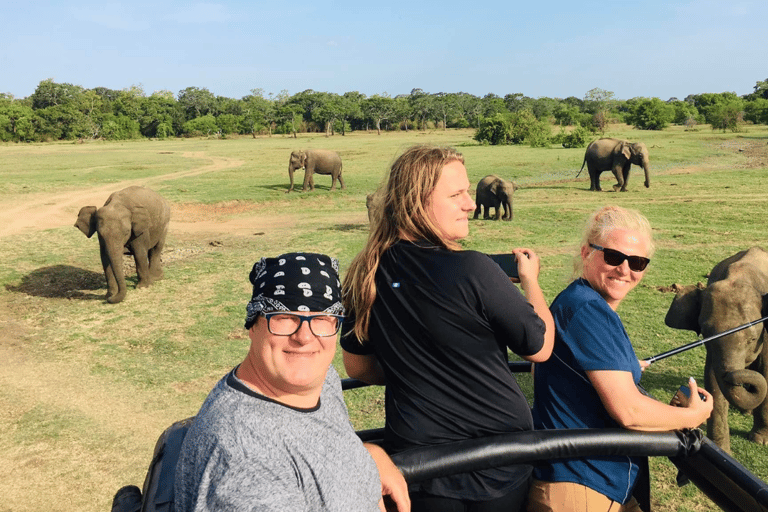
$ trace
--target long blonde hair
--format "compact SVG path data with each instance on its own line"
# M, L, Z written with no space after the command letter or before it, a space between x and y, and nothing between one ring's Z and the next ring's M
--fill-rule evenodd
M464 157L453 148L424 145L417 145L407 149L392 163L387 181L381 185L374 199L375 214L368 239L364 248L353 260L346 275L342 289L343 302L348 314L355 314L354 334L361 342L368 339L371 310L376 297L375 275L382 254L399 240L424 240L434 245L451 250L458 250L460 246L444 234L431 218L428 212L429 201L440 177L442 168L447 164L454 161L464 162Z
M591 243L602 245L607 237L613 230L622 229L637 231L647 237L649 244L647 257L651 258L655 250L650 222L638 211L613 205L597 208L589 217L584 228L581 243L577 252L573 259L573 269L572 280L581 277L583 270L583 261L581 257L581 248Z

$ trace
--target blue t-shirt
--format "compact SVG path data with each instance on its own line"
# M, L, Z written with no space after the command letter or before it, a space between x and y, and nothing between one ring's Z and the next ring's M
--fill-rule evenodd
M556 326L556 339L552 355L547 362L536 365L534 376L535 398L533 412L535 428L544 429L620 428L619 424L609 415L587 375L586 371L607 370L630 372L636 385L640 381L641 371L637 357L619 317L585 279L578 279L567 287L555 300L550 307ZM573 482L587 486L617 502L626 503L630 497L638 471L638 459L626 456L568 459L545 464L534 469L534 476L539 480L550 482Z

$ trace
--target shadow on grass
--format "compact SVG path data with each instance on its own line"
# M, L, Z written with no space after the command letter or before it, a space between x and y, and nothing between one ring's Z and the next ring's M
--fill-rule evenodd
M45 267L35 270L23 277L19 285L6 285L6 289L11 292L22 293L32 296L50 298L64 298L86 300L104 300L106 287L106 282L104 274L67 265L56 265ZM98 293L89 293L96 290L105 290Z
M326 231L349 232L356 232L360 231L367 232L369 231L369 225L366 221L366 223L361 223L355 224L351 223L341 224L336 224L331 226L318 228L318 231Z
M303 184L299 181L298 185L294 184L294 189L289 193L291 194L296 193L301 194L303 193L310 194L314 192L335 192L340 190L338 183L334 190L330 190L330 184L315 184L313 190L302 191ZM281 191L287 193L291 183L285 183L283 184L273 184L253 185L253 187L264 190Z

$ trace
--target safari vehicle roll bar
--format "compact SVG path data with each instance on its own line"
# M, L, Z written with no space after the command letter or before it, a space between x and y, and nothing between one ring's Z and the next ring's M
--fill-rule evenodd
M664 432L645 432L620 429L574 429L518 432L408 450L391 456L409 484L447 475L513 464L534 464L555 459L592 456L666 456L679 469L678 484L683 485L690 481L723 510L730 512L768 512L768 485L712 442L699 429ZM183 440L193 421L193 417L176 422L163 432L157 442L142 490L135 486L122 487L114 496L112 512L173 512L173 491L174 473ZM359 437L367 442L381 443L384 429L358 431ZM344 379L341 384L345 391L366 385L353 379ZM526 372L527 363L510 363L512 370ZM646 512L650 512L650 499L640 501Z

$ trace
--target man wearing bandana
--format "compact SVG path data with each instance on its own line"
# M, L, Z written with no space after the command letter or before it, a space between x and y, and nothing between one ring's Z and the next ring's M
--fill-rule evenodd
M343 317L337 261L325 255L306 253L288 253L275 258L263 258L255 264L250 274L253 291L245 323L252 344L243 362L221 379L208 396L184 440L175 476L175 510L180 511L371 511L384 510L382 495L388 495L401 512L410 508L406 482L383 450L377 446L362 443L351 426L343 399L339 377L331 363L336 349L337 334Z

